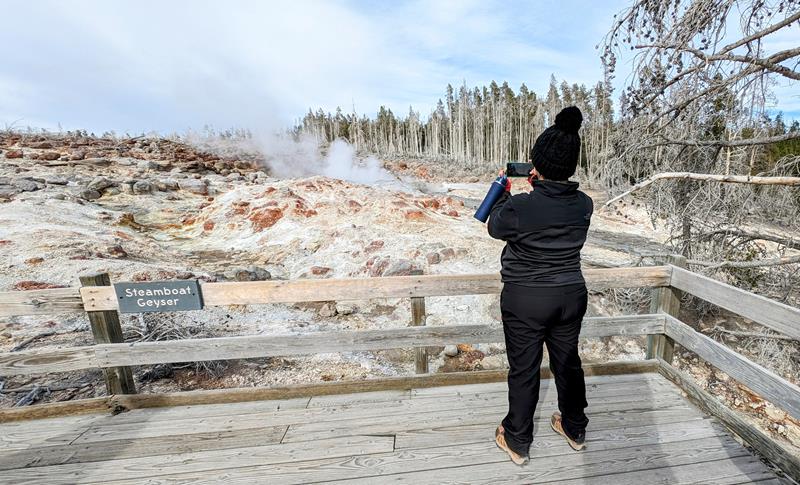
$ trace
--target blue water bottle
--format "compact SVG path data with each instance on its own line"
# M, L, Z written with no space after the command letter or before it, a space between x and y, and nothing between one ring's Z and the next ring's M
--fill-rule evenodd
M485 223L488 219L492 208L505 191L506 187L507 177L503 175L498 177L492 184L487 194L475 213L474 217L481 222Z

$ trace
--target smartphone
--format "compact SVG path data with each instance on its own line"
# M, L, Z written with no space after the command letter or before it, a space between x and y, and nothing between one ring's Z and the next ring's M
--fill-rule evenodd
M507 163L506 170L506 175L509 177L524 177L526 178L530 176L530 173L533 168L533 163L515 163L511 162Z

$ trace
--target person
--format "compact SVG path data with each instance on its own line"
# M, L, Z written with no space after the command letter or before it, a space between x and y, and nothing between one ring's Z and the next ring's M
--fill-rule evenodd
M558 411L551 418L551 428L563 436L575 451L584 449L585 431L588 421L584 411L587 406L584 376L578 351L578 341L582 320L587 308L587 291L580 264L580 252L585 242L593 210L593 200L578 189L579 183L567 180L575 173L580 152L579 128L582 122L582 113L574 105L559 112L554 123L537 138L531 152L533 168L530 173L531 192L511 196L509 183L504 194L493 207L487 224L490 236L507 242L501 257L503 288L501 294L501 309L509 367L508 380L509 411L494 433L496 442L518 466L527 463L533 432L533 417L539 396L540 370L544 344L548 349L550 365L558 393Z

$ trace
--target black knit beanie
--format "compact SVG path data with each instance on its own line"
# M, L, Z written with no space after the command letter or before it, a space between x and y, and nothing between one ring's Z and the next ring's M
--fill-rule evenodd
M583 119L581 111L576 106L569 106L558 113L555 119L555 123L544 131L536 140L531 152L531 159L534 166L544 178L559 181L566 180L574 174L577 167L581 142L578 133Z

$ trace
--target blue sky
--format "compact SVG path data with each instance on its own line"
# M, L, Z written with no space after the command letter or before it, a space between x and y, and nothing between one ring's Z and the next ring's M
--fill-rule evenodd
M602 69L595 47L611 24L613 15L625 7L626 1L526 1L420 0L400 2L334 1L115 1L81 0L64 1L4 0L0 38L0 126L9 125L137 133L151 131L181 133L208 124L220 129L243 126L264 131L286 126L311 107L352 109L372 115L381 104L405 114L410 104L426 115L450 83L474 86L507 80L515 90L523 83L544 94L551 74L571 82L592 84L601 79ZM800 100L779 90L780 107L788 111L800 109ZM621 65L620 82L630 67Z

